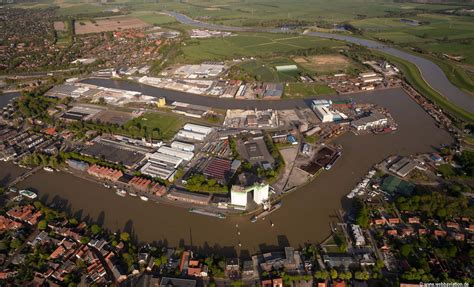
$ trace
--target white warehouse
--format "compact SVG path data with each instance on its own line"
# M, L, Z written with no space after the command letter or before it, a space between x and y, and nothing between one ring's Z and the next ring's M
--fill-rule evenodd
M158 152L163 154L172 156L180 158L186 161L190 161L194 156L194 153L192 152L186 151L179 149L174 148L165 146L163 146L158 149Z
M334 116L333 112L330 111L328 107L318 105L314 107L314 111L319 118L323 123L327 122L331 122L334 121Z
M174 141L171 143L171 147L175 149L179 149L184 151L193 152L195 148L196 147L192 144L179 141Z
M185 124L183 128L185 131L189 131L202 134L207 135L212 132L213 128L195 124L189 123L187 124Z
M186 130L181 130L177 133L176 137L178 138L181 138L198 141L203 141L206 137L206 135L204 134Z
M173 181L176 170L174 168L168 167L158 164L151 162L147 162L140 170L142 173L153 177L157 177L162 179L167 180Z
M157 164L164 166L176 168L183 162L183 159L178 157L157 152L150 155L148 161Z

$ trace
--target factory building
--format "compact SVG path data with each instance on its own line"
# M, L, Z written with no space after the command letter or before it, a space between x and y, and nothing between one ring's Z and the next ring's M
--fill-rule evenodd
M244 187L240 186L232 186L231 191L231 204L237 206L241 206L246 207L247 205L247 191Z
M201 133L194 132L186 130L180 130L176 135L177 138L181 138L190 140L199 141L203 141L206 137L206 135Z
M212 132L213 128L195 124L194 124L189 123L184 125L183 130L192 132L199 133L206 135L210 134Z
M385 126L388 124L388 120L386 116L380 113L372 113L370 116L359 119L351 122L351 126L355 128L355 129L359 131L374 128Z
M147 162L140 170L140 172L146 175L153 177L157 177L166 180L173 181L176 170L173 168L165 166L152 162Z
M179 149L184 151L193 152L195 148L196 147L192 144L179 141L174 141L171 143L171 147L175 149Z
M151 154L149 158L148 157L148 162L150 162L164 166L168 167L177 168L183 161L183 159L178 157L161 153L160 152L156 152L156 153Z
M249 187L236 186L236 185L232 186L231 191L231 204L237 206L246 207L248 202L248 193L251 192L253 193L253 201L258 204L263 204L269 197L269 184L256 184Z
M314 111L318 117L323 123L327 122L331 122L335 120L335 116L333 112L327 107L323 106L315 106L314 109Z
M186 161L190 161L194 156L194 153L192 152L186 151L179 149L174 148L165 146L163 146L158 149L158 152L163 154L173 156L179 158L180 158Z

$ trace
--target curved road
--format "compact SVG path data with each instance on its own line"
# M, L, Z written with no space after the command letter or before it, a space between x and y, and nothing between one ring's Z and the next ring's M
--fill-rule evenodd
M456 105L471 113L474 113L474 97L462 91L451 83L439 66L428 60L388 46L382 43L370 40L362 39L345 35L316 32L310 32L305 34L306 35L337 40L345 41L360 45L383 52L410 62L416 65L420 71L423 78L430 86ZM240 27L233 27L208 23L203 22L192 19L185 15L174 12L168 12L169 15L174 17L180 22L184 24L195 26L207 29L232 31L239 32L263 32L282 33L281 29L260 29Z

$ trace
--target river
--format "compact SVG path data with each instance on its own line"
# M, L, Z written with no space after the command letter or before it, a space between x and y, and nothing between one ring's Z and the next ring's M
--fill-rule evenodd
M430 86L456 105L471 113L474 113L474 97L464 92L450 82L440 67L431 61L426 59L388 46L382 43L370 40L339 34L335 34L319 32L311 32L304 35L333 39L350 42L383 52L410 62L416 65L420 71L423 78ZM181 23L202 28L214 30L223 30L239 32L252 31L261 32L284 33L286 32L279 29L250 28L244 27L233 27L208 23L199 21L192 19L185 15L174 12L167 13L174 17Z
M49 173L42 170L18 185L22 188L31 188L37 191L41 200L51 203L70 214L97 222L112 231L125 230L131 233L134 238L141 242L153 242L173 246L190 246L197 250L207 254L213 252L230 255L246 255L290 245L297 247L307 242L319 242L331 234L329 225L338 209L348 206L344 197L374 164L393 154L401 154L406 155L432 151L434 147L451 143L452 139L448 133L436 126L434 120L400 89L389 89L349 96L360 102L372 102L387 107L399 126L398 131L392 134L356 136L348 133L335 140L345 148L343 154L331 170L324 172L311 183L290 194L282 200L284 205L265 220L251 223L248 217L230 217L224 220L189 213L186 209L143 201L132 197L123 198L96 183L80 179L65 173ZM0 179L6 181L19 175L22 171L8 162L0 164ZM134 89L141 85L124 82L108 81L109 85L120 83L114 87ZM151 88L147 94L158 96L164 94L162 90ZM190 98L195 98L199 103L205 105L200 96L186 94ZM208 98L209 103L222 104L219 100ZM291 105L302 105L304 101L296 102L290 101ZM175 97L185 93L172 92ZM271 227L270 220L275 224Z

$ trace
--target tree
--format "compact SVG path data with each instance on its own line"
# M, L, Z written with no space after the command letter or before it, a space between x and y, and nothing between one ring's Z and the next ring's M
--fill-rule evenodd
M16 250L18 248L22 245L22 243L19 239L15 238L10 242L10 249Z
M38 229L41 230L45 230L47 227L47 222L46 220L42 220L40 221L39 221L38 225Z
M338 278L338 274L337 270L333 269L330 270L330 275L331 279L335 280L336 279Z
M402 245L400 249L400 253L403 257L407 258L413 250L413 246L410 244L405 244L403 245Z
M81 238L80 241L82 244L88 244L90 242L90 238L86 236L85 236Z
M126 242L130 240L130 236L129 233L126 232L122 232L120 235L120 239L125 242Z
M326 270L322 270L320 271L316 271L315 274L315 278L321 280L327 280L329 277L329 275L327 271Z
M96 224L93 224L90 229L93 235L97 235L98 234L102 231L100 227Z
M356 271L354 275L354 276L356 280L361 280L365 281L369 279L369 273L366 271Z

